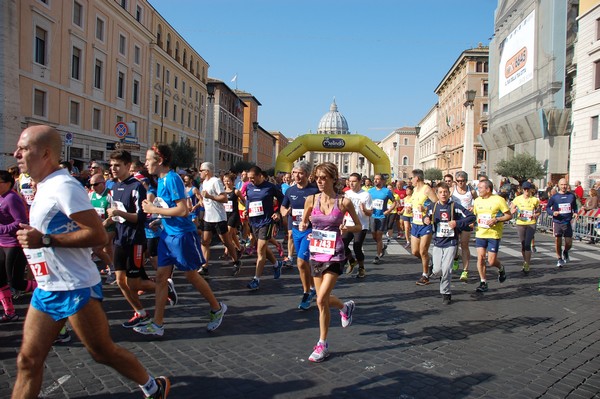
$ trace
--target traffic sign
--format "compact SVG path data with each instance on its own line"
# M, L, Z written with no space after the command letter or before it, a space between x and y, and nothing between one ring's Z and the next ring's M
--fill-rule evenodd
M73 143L73 134L69 132L68 131L65 135L65 145L67 146L71 146Z
M124 122L118 122L115 126L115 135L120 139L124 139L127 135L129 131L129 129L126 123Z

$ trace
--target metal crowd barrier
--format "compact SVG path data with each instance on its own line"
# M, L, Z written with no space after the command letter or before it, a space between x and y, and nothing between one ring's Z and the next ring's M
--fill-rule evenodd
M573 234L575 239L582 240L591 240L598 241L600 237L600 210L598 209L588 211L578 211L579 216L577 220L572 220ZM548 215L545 208L538 219L536 228L539 232L552 234L553 229L552 222L552 217ZM516 213L510 223L514 225L516 218Z

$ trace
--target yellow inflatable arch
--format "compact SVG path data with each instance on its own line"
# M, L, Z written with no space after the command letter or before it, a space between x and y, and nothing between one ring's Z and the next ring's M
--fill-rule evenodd
M383 150L379 147L368 137L356 134L338 135L308 134L299 137L295 139L281 151L277 158L275 168L275 173L286 172L290 172L293 167L293 163L308 151L325 152L356 152L360 153L364 156L373 164L375 174L382 174L386 179L390 177L391 169L390 160Z

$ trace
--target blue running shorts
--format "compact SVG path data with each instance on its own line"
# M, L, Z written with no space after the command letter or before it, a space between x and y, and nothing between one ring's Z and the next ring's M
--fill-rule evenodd
M91 298L102 301L103 300L102 285L100 281L97 285L70 291L46 291L39 288L34 290L31 301L31 306L40 311L49 315L53 320L58 321L69 317L75 314L85 306Z
M311 261L310 260L310 254L309 247L310 241L307 236L312 232L312 228L301 232L300 230L293 228L292 231L292 237L295 249L296 249L297 257L307 262Z
M475 244L476 248L484 248L488 251L493 253L497 253L499 249L500 241L500 239L492 239L476 238L476 242Z
M433 233L431 225L418 225L413 223L412 225L411 223L411 232L410 230L411 236L418 238L420 238L426 235L430 235Z
M181 271L190 271L197 270L206 263L201 250L201 243L198 233L196 231L183 233L179 235L169 235L164 232L161 235L158 246L158 267L162 267L174 265Z

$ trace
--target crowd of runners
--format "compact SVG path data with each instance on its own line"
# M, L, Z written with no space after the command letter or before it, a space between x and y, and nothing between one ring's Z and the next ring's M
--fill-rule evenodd
M291 171L276 177L268 176L256 165L238 174L216 175L213 163L205 162L197 169L174 171L170 146L158 143L146 152L145 163L135 162L125 149L112 152L106 172L101 162L91 162L87 181L79 181L70 176L69 163L59 163L62 145L59 133L49 126L34 126L22 131L15 154L19 170L0 171L0 297L3 323L18 321L12 298L33 292L25 323L13 397L37 397L41 386L44 360L53 344L70 341L66 320L96 361L109 365L138 384L147 398L165 398L171 386L167 377L152 377L132 354L112 342L108 330L108 322L100 304L103 297L102 284L116 284L134 314L121 326L142 335L161 337L165 334L164 311L178 303L177 289L172 278L175 270L181 272L189 283L209 304L208 332L220 327L228 306L218 299L207 282L212 259L229 259L231 276L238 276L250 258L255 266L253 276L240 276L247 290L260 290L266 266L273 279L279 279L283 269L297 268L302 292L297 308L308 311L315 300L319 313L319 338L308 360L319 363L329 357L328 333L332 308L339 310L341 326L351 326L355 304L353 300L342 301L332 294L338 278L345 273L364 280L368 273L368 262L362 247L369 234L376 245L376 254L369 262L383 264L391 240L397 240L418 259L421 269L415 285L426 286L437 280L443 304L452 303L451 281L453 272L465 283L471 270L469 244L474 235L477 253L478 293L488 292L488 267L497 268L497 280L502 284L507 276L498 254L505 223L515 222L523 256L522 273L529 274L537 220L544 211L552 218L558 268L568 263L573 234L571 221L577 217L578 201L563 178L550 194L544 209L530 180L522 183L509 198L484 176L472 182L464 171L446 175L437 185L425 182L423 170L414 169L409 183L401 180L388 183L385 176L377 174L371 179L355 173L341 179L337 166L326 162L313 167L304 161L296 163ZM217 236L221 245L213 245Z

